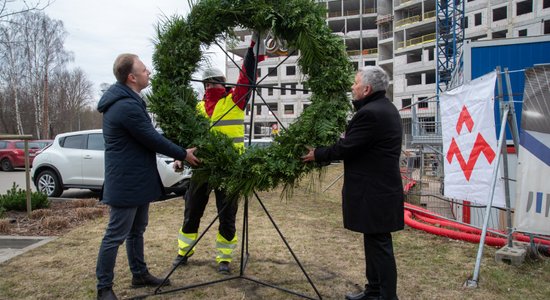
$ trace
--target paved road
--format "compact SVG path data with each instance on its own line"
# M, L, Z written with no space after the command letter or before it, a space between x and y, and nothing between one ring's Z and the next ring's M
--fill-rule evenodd
M0 194L5 194L7 190L11 189L14 182L18 185L18 188L25 189L26 187L25 173L24 169L17 169L11 172L6 172L0 171ZM98 196L96 194L88 190L74 189L69 189L64 191L60 198L95 198ZM36 191L34 184L30 181L30 186L32 191Z

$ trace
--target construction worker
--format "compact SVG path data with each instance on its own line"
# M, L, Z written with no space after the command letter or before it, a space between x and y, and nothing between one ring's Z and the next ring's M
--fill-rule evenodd
M211 124L211 130L221 132L233 139L234 147L240 151L244 151L244 120L245 114L244 110L250 94L248 84L255 71L254 54L257 37L255 33L245 56L242 68L236 86L231 88L225 86L226 78L220 69L211 67L205 70L202 78L205 89L204 99L198 103L197 110L208 118ZM191 179L191 184L185 196L185 206L183 224L179 231L178 240L178 254L173 263L174 266L185 265L188 259L195 251L194 244L198 236L198 228L210 195L211 190L207 183L197 186ZM237 245L237 238L235 224L236 215L238 208L238 199L229 197L221 190L215 190L216 204L219 216L219 227L216 240L218 271L223 274L230 274L230 268L233 252ZM260 43L258 61L265 60L264 44ZM181 168L181 162L176 162L175 167Z

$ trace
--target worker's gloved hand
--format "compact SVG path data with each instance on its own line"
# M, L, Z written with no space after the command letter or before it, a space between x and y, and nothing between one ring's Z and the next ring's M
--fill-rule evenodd
M264 43L265 36L264 36L256 31L254 31L252 35L252 38L250 46L253 48L254 54L256 56L262 56L266 54L265 41ZM256 46L256 44L259 40L259 47Z

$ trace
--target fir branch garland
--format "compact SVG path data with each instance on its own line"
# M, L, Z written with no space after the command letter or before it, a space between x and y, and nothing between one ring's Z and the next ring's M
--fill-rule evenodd
M287 188L294 186L301 177L315 168L315 164L303 164L300 158L306 151L305 145L319 146L332 144L344 129L350 107L346 94L351 84L352 67L341 40L332 34L324 19L326 12L323 7L311 0L204 0L197 3L186 18L176 16L168 18L158 25L153 62L157 72L152 80L153 93L149 96L150 108L157 116L158 121L166 135L181 145L198 147L197 155L202 161L201 166L195 169L193 179L199 182L209 182L211 187L225 189L229 194L249 195L254 191L265 191L282 184ZM232 146L232 142L222 134L209 131L209 122L195 112L197 96L191 88L190 80L199 63L203 63L203 49L226 36L230 36L235 25L262 32L269 29L277 36L287 41L289 48L300 50L299 66L303 74L307 74L307 85L312 91L311 104L298 119L276 138L272 146L263 149L251 148L240 156Z

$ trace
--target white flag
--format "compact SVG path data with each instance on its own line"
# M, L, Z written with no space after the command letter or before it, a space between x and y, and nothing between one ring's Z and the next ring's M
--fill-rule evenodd
M440 101L443 145L444 167L445 172L444 181L444 193L446 197L469 201L479 204L486 205L490 202L491 187L493 176L493 169L498 157L494 112L494 93L496 78L496 72L491 72L464 85L440 95ZM502 177L498 177L492 206L505 207L504 192Z

